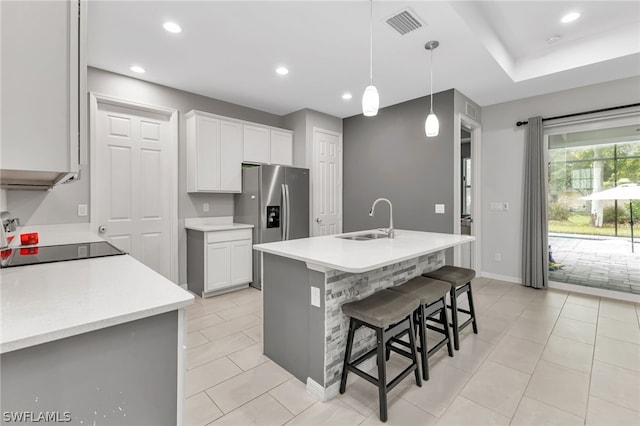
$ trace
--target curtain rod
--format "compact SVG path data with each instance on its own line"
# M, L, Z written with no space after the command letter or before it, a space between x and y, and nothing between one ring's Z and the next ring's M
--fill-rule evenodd
M634 104L624 105L588 111L583 112L564 115L545 118L542 118L542 121L552 120L557 119L566 118L583 115L595 113L604 112L621 109L640 106L640 103L636 103ZM516 124L517 128L523 125L528 124L528 121L518 121Z

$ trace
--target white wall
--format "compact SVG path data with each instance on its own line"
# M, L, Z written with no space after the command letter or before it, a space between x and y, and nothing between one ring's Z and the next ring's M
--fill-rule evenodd
M483 238L482 247L483 253L482 272L520 283L521 275L522 204L525 126L516 127L516 122L535 116L550 117L640 102L640 77L632 77L611 82L589 86L488 106L482 107L482 234ZM488 208L493 201L509 202L509 211L492 211ZM497 263L494 259L495 253L501 253L502 261Z

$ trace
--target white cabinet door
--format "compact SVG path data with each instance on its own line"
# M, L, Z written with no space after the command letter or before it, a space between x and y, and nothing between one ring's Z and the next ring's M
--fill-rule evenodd
M270 134L271 138L270 142L270 163L284 165L293 165L293 135L289 132L275 130L271 130Z
M221 144L220 151L220 190L224 192L241 192L242 188L241 186L242 168L241 168L243 148L243 131L242 124L222 120L220 126L220 140Z
M53 172L78 172L79 135L78 131L79 119L84 122L85 111L79 111L80 106L79 87L84 87L86 68L79 67L79 35L83 36L83 27L80 27L78 2L68 1L0 1L0 35L2 104L1 109L0 168L20 171L45 172L47 176ZM86 106L83 92L82 105Z
M245 162L255 162L268 164L270 161L270 134L268 128L248 125L244 125L243 145L244 151L243 157Z
M227 287L231 284L231 247L229 242L222 242L220 243L211 243L207 244L207 256L205 291L207 292Z
M247 240L231 241L231 285L247 283L252 280L252 239L245 239Z
M203 117L196 117L196 145L197 143L196 156L197 184L196 191L220 190L220 174L217 166L220 162L220 120Z

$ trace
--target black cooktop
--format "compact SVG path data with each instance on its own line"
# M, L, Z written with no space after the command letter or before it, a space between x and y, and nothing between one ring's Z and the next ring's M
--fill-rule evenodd
M5 268L10 267L75 260L127 254L105 241L98 242L80 243L50 246L26 247L19 246L14 248L2 250L0 254L0 267Z

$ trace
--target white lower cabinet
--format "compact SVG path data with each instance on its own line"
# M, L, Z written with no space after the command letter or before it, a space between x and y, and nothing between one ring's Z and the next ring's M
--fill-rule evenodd
M252 229L247 229L211 231L206 232L191 230L187 230L187 280L189 290L204 297L205 295L212 294L232 288L244 286L252 281Z

